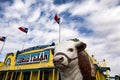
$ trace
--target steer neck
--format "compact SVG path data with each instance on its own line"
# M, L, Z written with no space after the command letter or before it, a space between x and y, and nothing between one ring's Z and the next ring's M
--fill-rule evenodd
M82 80L83 78L80 70L78 65L73 65L75 66L71 65L73 67L70 67L61 71L60 69L61 79L64 80Z

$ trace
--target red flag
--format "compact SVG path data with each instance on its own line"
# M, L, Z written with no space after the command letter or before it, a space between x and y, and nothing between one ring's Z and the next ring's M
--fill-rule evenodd
M54 19L58 24L60 23L60 19L57 14L55 14Z
M28 32L28 28L22 27L17 28L23 32L27 33Z
M4 41L3 42L6 40L6 37L4 37L0 36L0 41Z

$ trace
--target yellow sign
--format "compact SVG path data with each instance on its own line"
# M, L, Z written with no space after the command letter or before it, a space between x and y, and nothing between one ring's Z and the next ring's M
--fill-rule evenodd
M44 62L49 61L50 50L43 50L45 51L40 51L32 53L26 54L19 54L17 55L16 64L20 65L21 64L29 64L39 62Z

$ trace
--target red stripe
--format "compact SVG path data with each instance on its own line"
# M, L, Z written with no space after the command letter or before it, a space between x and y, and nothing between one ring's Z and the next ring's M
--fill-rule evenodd
M24 28L23 27L19 27L19 31L20 30L24 32L26 32Z
M54 19L59 25L59 21L60 19L56 13Z
M2 38L0 38L0 41L2 41Z

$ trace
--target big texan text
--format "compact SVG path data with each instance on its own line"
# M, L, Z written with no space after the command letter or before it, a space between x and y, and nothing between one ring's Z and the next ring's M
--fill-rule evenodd
M39 62L45 62L49 60L49 58L50 50L43 50L45 51L40 51L32 53L26 54L20 54L18 55L16 60L16 64L20 65L21 64L29 64Z

